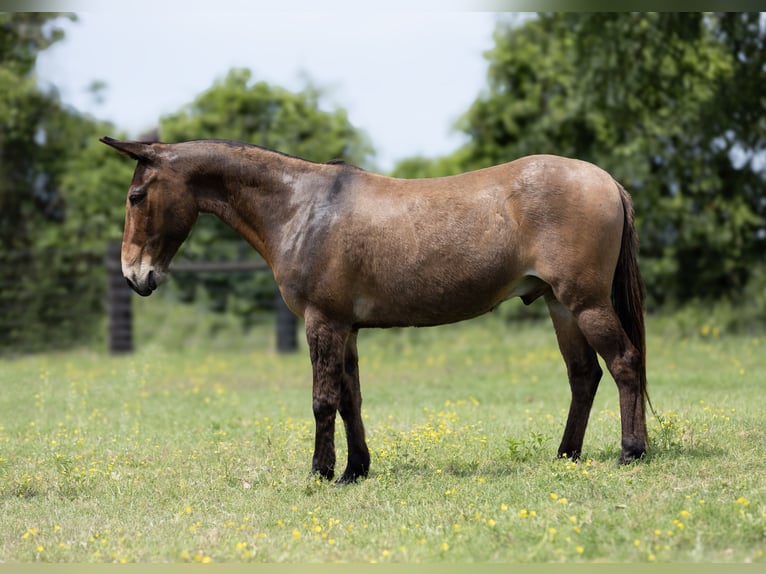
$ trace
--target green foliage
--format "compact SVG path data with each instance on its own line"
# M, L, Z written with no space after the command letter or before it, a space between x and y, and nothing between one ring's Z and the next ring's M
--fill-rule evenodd
M512 438L506 439L508 450L507 454L512 460L520 462L526 462L539 457L541 453L548 443L552 441L552 437L546 435L542 433L531 431L527 437L522 439Z
M218 138L245 141L315 161L339 159L362 166L367 162L371 149L364 136L351 125L344 109L322 110L321 91L309 84L298 94L254 79L247 69L234 69L178 112L162 118L160 128L162 139L166 141L181 141L208 138ZM204 289L214 310L237 309L246 326L253 323L259 310L273 307L275 287L271 276L260 274L252 276L217 273L197 274L176 273L177 286L182 299L193 302L198 296L198 288ZM257 256L236 233L211 216L201 216L177 259L214 261L251 259Z
M60 30L46 25L57 18L57 14L27 13L0 13L0 125L4 126L0 134L0 245L5 249L17 246L23 247L29 244L32 226L41 220L62 218L61 202L49 170L57 167L55 153L48 145L48 129L55 131L62 125L62 111L55 96L39 91L32 74L37 54L61 37Z
M71 242L80 246L104 251L106 242L122 239L126 192L135 166L98 141L97 136L110 134L114 137L124 137L114 131L114 127L103 123L93 123L86 133L86 138L77 154L69 159L68 168L61 178L61 188L65 195L67 217L50 237L48 246L53 247L55 241L63 235Z
M91 336L101 314L103 241L85 241L98 235L98 223L85 208L92 202L83 196L80 201L70 201L65 189L65 180L87 177L93 165L80 163L81 155L96 134L95 122L63 108L54 92L43 92L37 85L33 73L37 54L62 38L62 32L57 26L59 14L27 13L0 13L0 133L0 347L3 351L66 347Z
M488 86L457 125L469 138L469 143L452 157L438 160L430 167L420 158L416 171L432 175L453 170L456 162L464 169L475 169L535 153L553 153L592 161L610 171L633 194L642 245L641 263L652 305L742 295L766 248L764 161L766 126L762 94L766 92L766 76L761 72L766 64L766 29L759 14L645 13L559 13L538 15L520 25L515 21L500 21L495 32L495 45L488 53Z
M766 88L766 79L752 71L766 65L766 57L760 49L766 39L766 30L759 29L759 14L694 14L591 15L577 20L582 30L577 39L578 72L584 84L604 86L583 98L584 109L598 110L600 131L596 133L601 150L593 146L595 160L605 164L612 153L612 172L631 188L637 210L650 291L655 300L687 301L695 297L710 298L741 292L750 277L752 265L763 260L764 235L763 174L751 161L764 151L766 124L753 118L754 109L764 110L759 94ZM743 34L753 39L742 41Z
M407 158L398 162L390 174L393 177L414 179L419 178L429 178L453 175L464 171L463 161L461 159L460 152L456 152L455 154L441 158L433 159L420 156L411 158Z
M365 138L349 122L346 112L342 109L327 111L321 109L321 91L309 83L301 92L293 93L283 88L254 80L251 71L244 69L233 69L227 75L177 113L162 117L160 128L162 138L167 141L179 141L207 138L219 138L245 141L315 161L327 161L333 159L343 159L351 163L364 164L371 150Z

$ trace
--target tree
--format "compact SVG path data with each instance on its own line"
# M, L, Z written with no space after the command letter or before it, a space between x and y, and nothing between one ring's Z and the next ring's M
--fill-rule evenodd
M421 178L437 177L457 174L464 170L464 165L466 158L461 155L461 150L459 150L452 155L434 159L421 156L406 158L398 162L394 167L390 174L393 177L416 179Z
M372 151L365 137L351 125L343 108L325 112L321 107L321 92L310 84L297 93L253 79L252 73L245 69L234 69L178 112L161 118L160 135L164 141L179 141L208 138L219 138L245 141L315 161L342 159L351 163L364 165ZM195 275L175 273L182 295L187 301L195 298L198 286L203 286L215 310L234 309L247 323L253 321L257 310L273 306L275 288L272 278L264 275L249 277L212 273ZM179 258L215 261L256 257L255 253L231 230L211 216L202 216L198 221Z
M7 248L27 245L31 227L37 218L59 220L63 217L60 198L46 170L51 159L46 152L47 127L60 121L61 109L54 95L40 92L32 74L38 53L47 48L62 37L61 29L47 25L61 16L57 14L33 13L0 13L0 114L0 125L4 126L0 134L0 246Z
M520 26L502 22L497 27L494 47L489 53L488 89L471 107L458 125L471 139L461 154L464 169L481 167L533 153L553 153L587 159L609 170L633 195L642 244L642 265L651 300L657 303L735 295L745 287L754 265L763 262L766 208L763 164L764 152L766 75L765 26L758 14L644 13L544 13Z
M62 15L49 13L0 13L0 133L0 350L25 350L67 346L93 334L100 312L99 290L92 276L102 268L103 243L96 252L83 249L82 245L62 231L87 229L90 223L68 205L62 185L72 162L95 136L94 122L63 107L54 91L44 92L38 87L33 74L37 54L64 36L57 24Z

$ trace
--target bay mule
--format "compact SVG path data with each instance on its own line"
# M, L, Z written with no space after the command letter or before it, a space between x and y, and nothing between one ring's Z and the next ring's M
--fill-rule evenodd
M601 356L618 387L621 421L621 463L630 463L647 451L645 344L642 283L637 262L638 243L631 200L624 188L602 169L583 161L548 155L528 156L497 166L448 177L414 180L385 177L339 162L317 163L237 141L203 140L171 144L122 141L102 137L102 142L138 161L128 192L121 258L123 273L137 294L149 296L164 279L170 261L188 235L200 212L211 212L237 231L268 263L288 308L304 319L313 375L313 411L316 427L312 470L331 480L336 466L334 435L336 412L343 418L348 446L348 461L338 482L350 482L368 474L370 459L362 418L356 335L361 328L438 325L460 321L486 313L513 296L528 304L542 296L547 304L567 370L571 392L571 404L558 455L579 458L589 415L602 372L596 354Z

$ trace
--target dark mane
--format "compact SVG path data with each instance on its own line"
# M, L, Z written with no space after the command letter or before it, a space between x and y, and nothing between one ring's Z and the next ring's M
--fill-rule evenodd
M258 145L236 140L211 138L207 139L191 140L184 143L197 144L213 143L220 144L234 148L253 148L272 153L285 157L319 165L323 164L328 165L338 165L356 169L362 169L347 163L344 159L333 159L326 162L318 162L263 146Z

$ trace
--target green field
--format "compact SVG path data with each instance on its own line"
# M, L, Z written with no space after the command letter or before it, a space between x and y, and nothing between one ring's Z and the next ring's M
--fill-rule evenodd
M0 562L317 562L522 561L526 562L681 561L765 562L766 536L766 337L725 335L702 323L693 336L680 337L669 322L649 319L649 385L657 416L650 419L651 451L645 461L619 468L619 419L616 387L609 376L604 377L594 406L581 463L554 459L568 407L568 386L549 323L507 323L500 314L441 329L362 331L359 342L365 420L373 462L368 480L341 488L309 476L313 437L310 367L305 350L287 357L274 354L269 325L240 338L223 328L221 336L211 337L209 319L174 317L174 332L159 313L138 322L138 353L124 358L88 351L5 359L0 365ZM339 465L345 462L344 441L338 424ZM139 301L161 314L162 301ZM188 337L177 338L179 324Z

